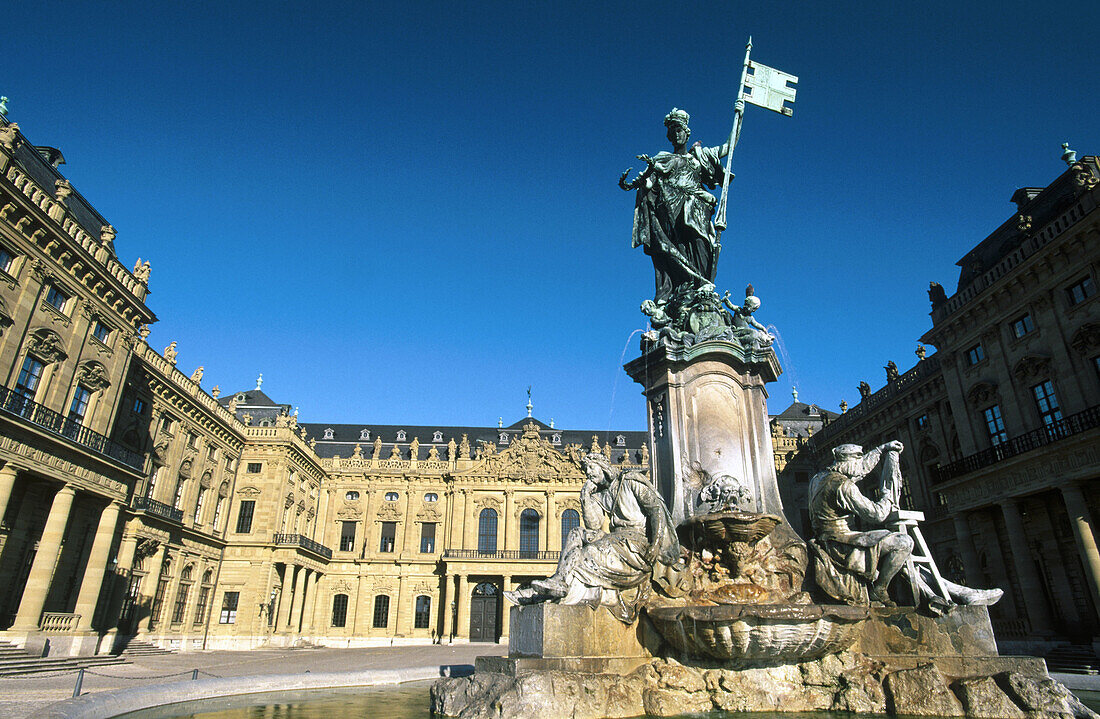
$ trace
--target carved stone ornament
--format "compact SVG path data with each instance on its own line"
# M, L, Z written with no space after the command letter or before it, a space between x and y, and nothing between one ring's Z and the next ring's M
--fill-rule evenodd
M983 409L988 406L997 402L998 396L996 385L986 382L980 382L971 387L967 394L967 400L970 405L976 409Z
M360 503L355 501L345 501L341 509L337 510L337 517L343 519L356 519L362 516L363 511Z
M155 465L164 466L168 463L168 451L170 443L168 439L162 437L153 446L151 459Z
M30 337L27 343L28 352L48 364L52 364L59 361L63 361L67 356L63 349L64 344L60 336L51 330L42 328L35 331Z
M193 465L193 458L185 458L181 463L179 467L178 474L181 479L189 479L191 476Z
M581 509L579 500L570 498L564 500L557 505L555 512L557 518L560 519L563 513L568 510L572 509L580 514Z
M528 484L538 481L551 481L580 480L584 478L579 469L558 452L548 440L540 436L538 425L532 422L524 426L522 434L498 454L491 454L484 457L480 471L485 471L502 479L521 480Z
M93 361L89 361L80 365L77 372L77 382L93 392L96 392L107 388L111 385L106 368L98 362Z
M1100 181L1085 164L1078 162L1071 166L1074 173L1073 175L1075 184L1087 190L1091 189L1097 185Z
M499 512L502 503L498 498L485 495L474 497L474 505L477 510L487 508L492 509Z
M414 594L421 595L427 595L431 596L435 591L437 587L426 581L420 581L413 588Z
M354 588L352 584L345 579L339 579L334 582L331 589L334 594L346 594L351 592Z
M543 518L545 511L545 505L543 501L533 497L525 497L516 502L514 510L514 516L518 519L523 512L529 509L536 511L540 518Z
M252 486L245 486L237 489L237 494L239 494L248 497L253 497L257 496L261 494L261 490L256 487Z
M219 498L224 498L228 496L229 492L229 485L228 481L224 481L220 486L218 490L218 494Z
M443 517L439 511L429 506L421 509L416 516L416 521L421 522L442 522Z
M14 151L18 146L21 141L19 135L19 125L16 123L12 123L0 128L0 145L10 152Z
M155 554L160 545L158 540L148 538L144 538L139 541L134 553L140 560Z
M1091 356L1100 348L1100 324L1091 322L1084 325L1074 333L1070 343L1074 350L1082 355Z
M1048 376L1051 362L1050 358L1030 355L1023 358L1017 363L1013 369L1013 374L1017 381L1021 383L1031 383L1035 380Z
M212 474L209 470L203 473L200 479L200 486L204 489L209 489L212 485Z
M376 521L400 521L402 518L402 512L391 503L382 507L378 512L376 517Z

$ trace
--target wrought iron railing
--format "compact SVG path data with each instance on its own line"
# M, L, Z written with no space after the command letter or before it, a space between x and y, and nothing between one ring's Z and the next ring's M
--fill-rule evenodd
M1038 429L1016 437L990 448L968 456L937 469L932 484L938 484L1032 450L1100 426L1100 406L1095 406L1073 415L1069 416Z
M446 549L443 554L444 558L467 559L501 559L514 560L518 559L533 560L558 560L560 552L556 551L501 550L487 551L464 549Z
M331 549L303 535L297 534L289 534L275 533L273 537L273 543L280 545L295 545L319 555L327 559L331 559L332 555Z
M105 436L83 426L78 422L35 402L8 388L0 387L0 409L9 414L17 416L75 443L118 461L135 469L141 469L144 462L143 456L120 445Z
M148 497L141 497L139 496L132 499L131 505L134 510L143 511L163 517L176 522L182 522L183 518L183 511L172 506L152 499Z
M81 616L80 614L68 613L44 612L41 618L40 627L43 632L68 632L73 630L76 626Z

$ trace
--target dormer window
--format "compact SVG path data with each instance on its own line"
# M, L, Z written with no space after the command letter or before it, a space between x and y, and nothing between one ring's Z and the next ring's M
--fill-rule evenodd
M398 501L399 497L398 492L387 492L384 496L384 500L388 502L394 502Z
M626 437L620 434L616 436L616 447L622 447L626 446Z
M554 433L551 438L551 443L554 445L561 445L561 435L558 433Z
M401 442L406 441L406 430L399 430L396 435L396 440Z
M361 430L359 439L365 441L369 441L371 432L368 428L363 428Z
M238 393L235 398L235 400L239 403L244 402L246 399L246 395L243 393Z
M505 432L499 432L499 442L502 444L508 444L508 434Z
M436 443L443 441L443 433L437 430L433 433L433 437L432 441Z
M811 416L818 416L820 413L818 408L814 405L810 405L808 408L808 414Z
M327 428L324 430L323 437L324 440L330 440L334 439L334 430L331 428Z

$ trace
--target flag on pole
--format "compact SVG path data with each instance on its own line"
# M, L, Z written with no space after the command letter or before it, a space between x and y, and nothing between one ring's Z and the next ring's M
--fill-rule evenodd
M749 60L749 72L745 76L742 98L749 103L789 116L793 115L793 109L785 104L795 102L796 88L791 86L799 81L797 77Z

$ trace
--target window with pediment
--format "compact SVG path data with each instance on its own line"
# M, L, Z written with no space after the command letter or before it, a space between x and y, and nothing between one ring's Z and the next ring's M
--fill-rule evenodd
M331 428L326 428L323 433L323 440L330 440L334 439L334 430Z
M371 430L365 428L361 429L361 430L359 439L363 441L370 441Z
M396 440L401 442L406 441L406 430L399 430L396 435Z
M433 433L433 437L432 442L443 442L443 433L437 430Z

